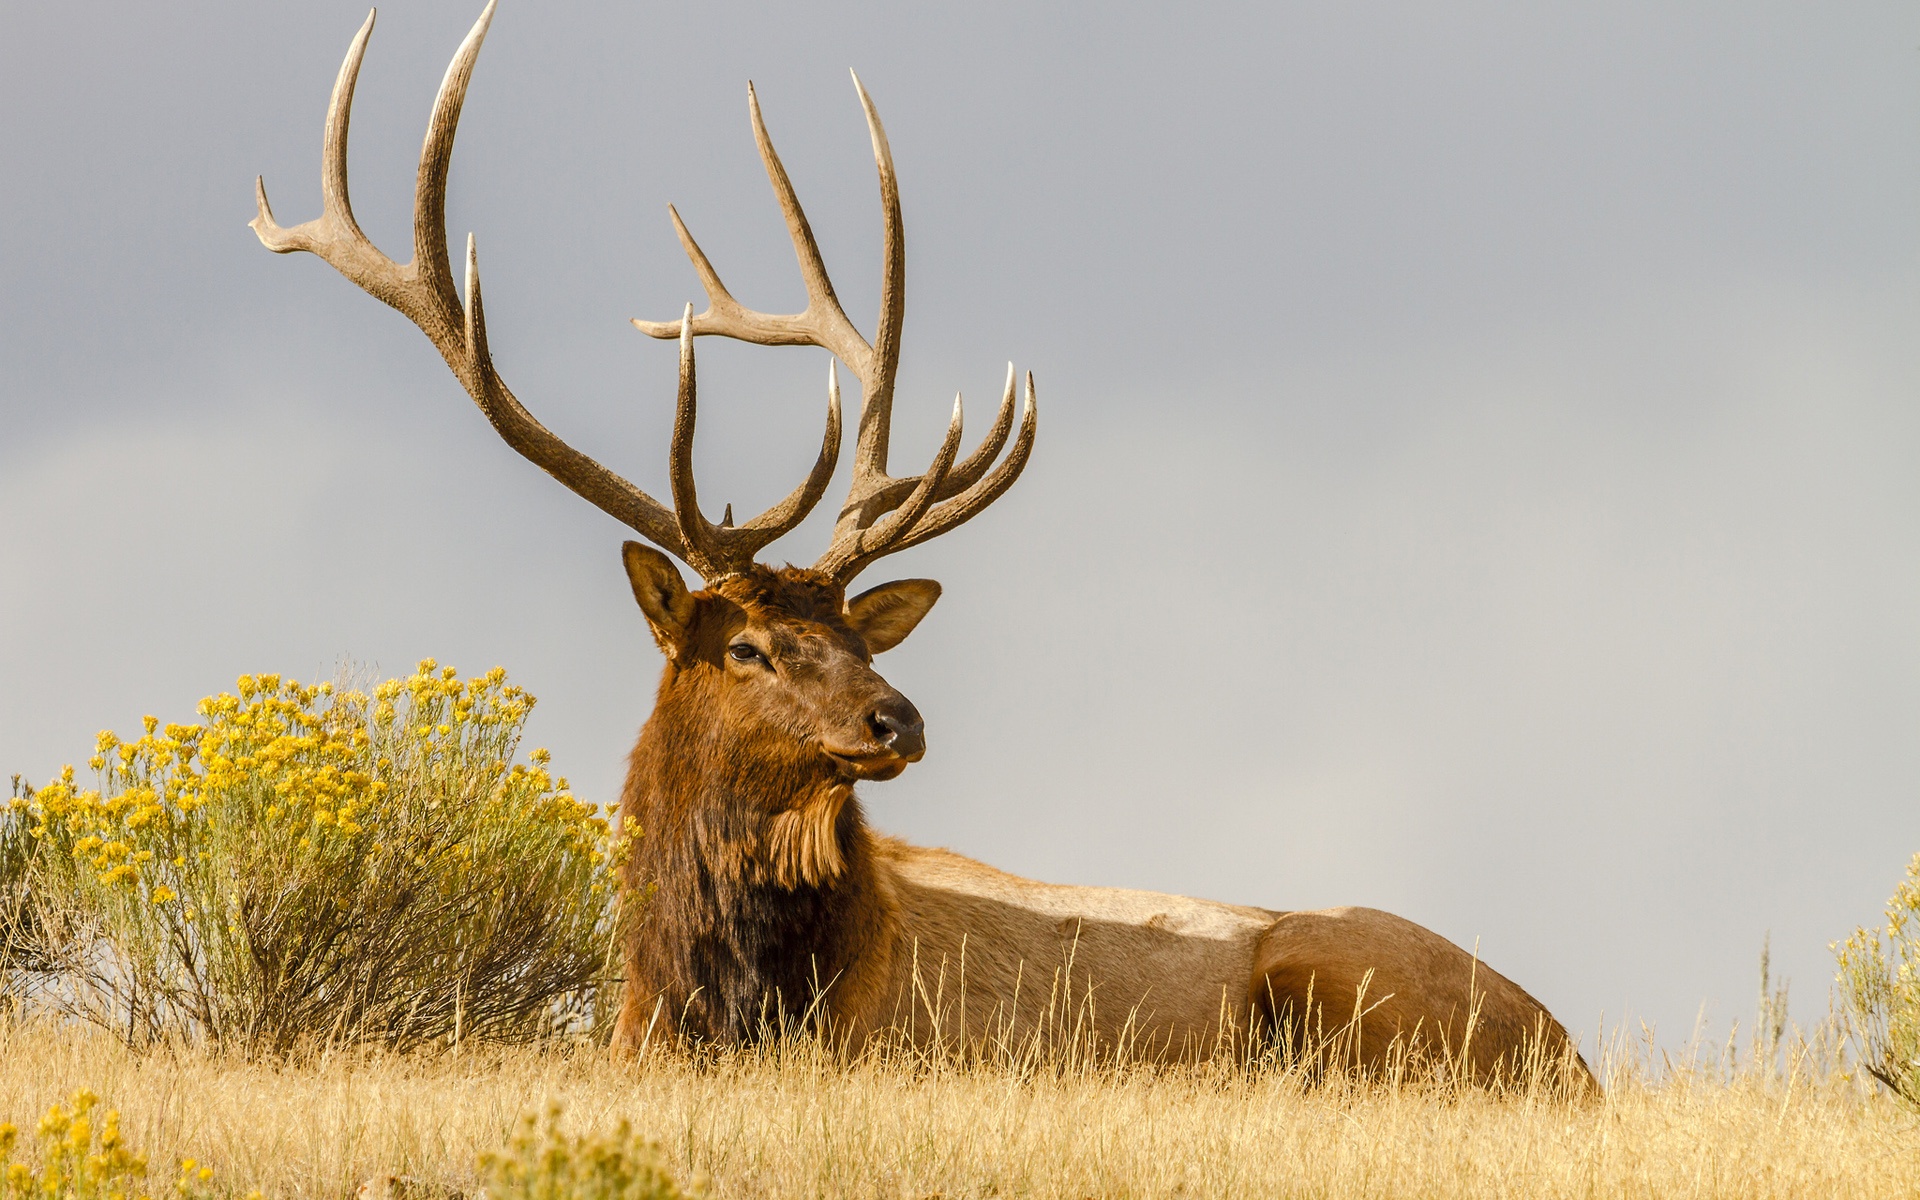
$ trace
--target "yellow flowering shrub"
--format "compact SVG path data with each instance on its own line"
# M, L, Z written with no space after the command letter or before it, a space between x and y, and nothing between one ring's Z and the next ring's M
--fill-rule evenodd
M75 1092L68 1106L54 1105L38 1123L35 1162L15 1155L21 1148L18 1129L10 1123L0 1123L0 1200L150 1200L147 1160L127 1147L120 1132L118 1113L110 1109L99 1115L97 1127L94 1111L100 1100L94 1093L84 1089ZM213 1195L213 1172L190 1159L181 1162L170 1193L178 1200L202 1200ZM251 1193L247 1200L259 1200L260 1192Z
M1885 929L1862 928L1834 947L1839 964L1838 982L1842 1005L1864 1068L1912 1106L1920 1108L1920 853L1908 865L1905 878L1887 904Z
M167 1036L281 1052L303 1042L371 1041L399 1047L440 1039L508 1039L583 1022L607 958L614 898L609 823L551 774L545 750L515 763L521 731L535 701L497 669L469 680L427 659L411 677L385 681L368 694L263 675L240 677L236 691L201 701L201 723L164 725L148 716L138 738L100 733L91 763L99 786L82 790L71 767L39 790L16 789L6 839L28 845L29 939L39 997L143 1041Z
M544 1129L532 1114L523 1118L519 1129L503 1152L483 1156L478 1164L487 1200L685 1200L685 1196L661 1164L660 1149L635 1135L623 1120L610 1135L569 1137L561 1131L562 1109L556 1104L548 1109Z

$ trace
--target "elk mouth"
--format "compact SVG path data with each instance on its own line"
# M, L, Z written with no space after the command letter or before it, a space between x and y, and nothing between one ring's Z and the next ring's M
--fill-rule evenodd
M925 749L922 745L903 755L889 747L874 746L845 750L822 746L824 753L846 774L858 780L883 781L897 777L907 766L923 757Z

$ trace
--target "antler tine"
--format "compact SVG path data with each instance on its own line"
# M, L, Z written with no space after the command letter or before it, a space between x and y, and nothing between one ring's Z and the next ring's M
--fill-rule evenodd
M687 561L710 582L727 573L716 537L716 528L706 521L699 508L691 455L696 421L696 375L692 336L689 330L681 336L676 411L670 450L670 482L678 528L687 550ZM689 302L684 315L691 318L692 308Z
M377 9L370 9L369 15L351 44L330 96L329 109L323 136L323 171L322 176L323 212L332 213L344 228L358 234L359 228L352 213L347 168L347 153L352 101L365 51L377 18Z
M883 264L880 304L873 347L875 361L874 379L862 379L867 384L860 419L855 462L856 475L885 481L889 453L891 408L904 318L905 266L904 230L898 186L888 139L873 102L856 75L850 70L869 130L880 185L883 220Z
M985 473L1005 445L1012 428L1015 414L1016 378L1014 364L1009 361L1002 399L994 423L983 440L969 456L954 467L944 484L938 499L946 499L969 487Z
M992 473L969 487L956 498L931 508L925 516L882 548L864 553L849 561L841 576L844 582L879 557L915 546L952 529L972 518L1007 491L1021 474L1031 454L1037 427L1037 407L1032 374L1028 373L1025 380L1025 391L1021 429L1013 447Z
M785 220L808 294L808 306L797 314L770 314L744 308L731 296L674 207L669 208L676 232L708 295L709 309L692 318L694 335L716 334L762 345L817 344L839 357L861 380L867 393L873 391L873 350L845 314L832 285L807 218L766 128L752 83L748 85L750 118L757 146ZM682 321L652 322L636 318L631 323L643 332L661 339L680 337ZM863 424L867 405L863 400Z
M1016 412L1016 375L1014 365L1009 363L1001 402L989 431L972 453L955 465L944 480L935 496L936 501L948 500L960 494L979 480L995 462L1012 431ZM883 513L897 508L918 485L921 477L913 476L889 481L871 493L869 505L873 511Z
M810 302L801 317L810 319L822 343L839 355L842 347L857 360L872 350L845 314L825 267L818 245L789 177L767 131L755 88L748 82L749 115L756 144L785 220ZM871 369L865 362L849 361L848 365L866 382Z
M465 345L486 376L496 383L499 379L493 370L487 340L481 284L477 263L477 246L475 236L470 232L467 239L465 285L466 298L463 313L462 331ZM483 412L487 406L482 404Z
M486 37L498 0L490 0L452 58L436 96L418 167L414 208L414 269L424 289L428 289L444 309L457 305L450 269L445 228L446 185L458 123L477 57Z
M491 0L453 58L437 96L417 178L413 261L399 266L370 243L351 215L346 156L352 100L357 77L377 14L370 14L352 43L336 81L329 106L323 150L323 211L320 217L287 230L274 221L262 180L255 181L258 213L251 224L265 247L278 253L312 251L356 285L401 312L428 336L478 407L510 447L594 505L669 552L686 559L688 554L673 513L628 481L568 445L534 418L502 382L488 354L475 247L469 237L466 305L462 305L451 280L444 226L445 185L460 111L476 59L496 6Z
M306 250L320 255L349 279L391 304L393 289L374 291L388 273L398 268L365 237L352 214L347 179L347 146L353 97L361 64L378 13L373 9L352 41L331 93L323 137L322 216L288 229L276 224L261 177L256 177L257 216L250 224L266 247L279 254Z
M875 547L887 546L919 520L934 502L957 456L963 425L963 405L961 397L957 392L948 429L934 460L920 482L902 505L870 528L864 541Z
M955 460L962 434L963 408L960 396L956 395L948 430L932 464L901 505L868 528L844 536L837 534L830 548L815 564L815 569L835 576L844 582L856 574L860 566L892 551L894 545L931 507Z

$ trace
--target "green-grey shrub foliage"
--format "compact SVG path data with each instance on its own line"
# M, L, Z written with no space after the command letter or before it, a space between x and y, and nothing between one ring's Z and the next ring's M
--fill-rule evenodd
M370 694L245 675L236 690L201 702L202 724L162 726L151 716L133 741L102 732L91 762L100 786L82 791L70 767L40 790L18 789L0 828L0 859L26 905L8 928L21 947L12 974L31 998L99 1022L133 1041L173 1038L279 1053L304 1043L372 1042L398 1048L443 1039L513 1039L584 1023L607 963L615 907L608 823L548 773L546 752L513 762L532 699L496 670L467 681L427 659L411 677L383 682Z
M1888 903L1884 928L1861 928L1835 949L1839 964L1838 983L1845 1017L1866 1070L1908 1103L1920 1109L1920 853L1909 862L1906 876Z

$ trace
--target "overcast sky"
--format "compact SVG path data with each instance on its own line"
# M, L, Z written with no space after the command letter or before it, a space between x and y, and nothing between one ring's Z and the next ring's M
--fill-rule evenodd
M564 438L663 497L675 351L626 325L700 298L665 215L674 201L743 303L793 309L804 295L747 127L744 83L752 78L850 313L870 331L879 273L878 197L849 65L870 88L894 143L908 224L909 290L894 469L920 469L960 388L983 430L1008 358L1039 378L1038 450L1014 492L961 531L872 567L862 583L923 574L947 586L938 610L881 668L928 716L928 759L864 796L879 827L1045 879L1163 889L1289 909L1353 903L1390 908L1471 946L1581 1032L1628 1015L1682 1041L1703 1001L1715 1022L1749 1018L1767 935L1803 1020L1825 1012L1831 941L1875 917L1920 838L1920 18L1911 4L1306 5L503 4L479 62L453 168L451 233L478 235L496 363L524 402ZM309 256L273 257L245 226L260 172L285 225L316 215L327 90L365 10L351 3L6 4L0 77L0 769L42 779L147 712L177 720L244 670L330 678L344 662L401 674L427 654L473 673L500 663L541 698L532 733L588 798L611 800L660 667L618 566L622 529L501 444L418 331ZM824 351L738 347L702 340L701 496L757 512L804 474L823 412ZM399 0L381 12L354 109L354 209L375 240L404 258L414 164L434 88L480 4ZM816 519L772 551L810 563L827 541Z

